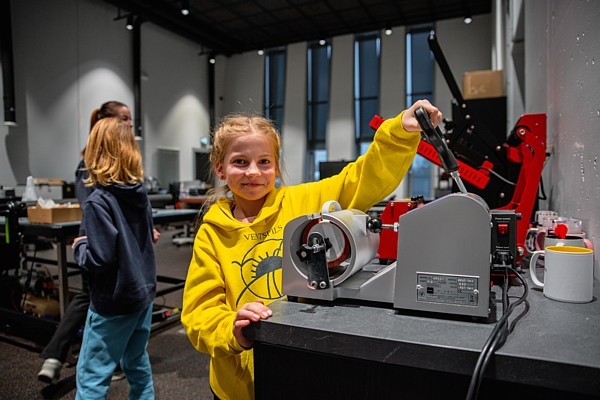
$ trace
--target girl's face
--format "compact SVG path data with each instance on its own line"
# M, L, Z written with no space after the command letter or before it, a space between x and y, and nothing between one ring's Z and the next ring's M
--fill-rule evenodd
M115 118L118 118L122 120L128 124L130 128L133 128L133 123L130 110L128 107L122 107L118 109L116 113Z
M235 197L236 201L243 200L253 201L262 199L274 188L278 170L272 144L265 137L255 134L250 134L234 139L226 152L223 163L217 163L216 172L220 179L225 180Z

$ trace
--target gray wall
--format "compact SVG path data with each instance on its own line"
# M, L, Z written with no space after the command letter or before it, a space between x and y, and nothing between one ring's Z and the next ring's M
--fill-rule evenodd
M551 154L545 167L546 191L549 197L546 208L558 211L560 215L581 219L586 232L597 249L600 245L600 167L597 162L600 155L600 40L600 2L580 0L574 1L553 1L536 0L523 2L525 25L525 110L533 112L547 112L548 150ZM595 275L600 277L600 262L596 256Z
M128 104L134 112L132 50L132 34L124 28L124 20L114 21L118 9L103 2L91 0L64 0L49 2L41 0L11 1L13 24L15 81L18 127L1 127L0 162L0 185L10 186L24 184L28 175L73 181L80 150L84 147L89 129L89 121L92 110L108 100L117 100ZM200 146L200 137L209 135L208 98L205 57L200 55L197 45L163 30L154 25L145 22L142 26L142 140L140 144L143 152L146 175L155 175L160 167L156 164L158 148L180 151L180 179L192 180L193 169L192 148Z
M124 29L124 20L116 21L117 9L97 0L60 0L49 3L42 0L11 1L13 24L18 128L1 127L0 154L6 154L0 163L0 184L7 186L23 185L28 176L56 178L72 182L75 167L87 137L91 110L105 101L115 99L133 106L132 33ZM206 56L201 56L199 46L149 23L141 25L142 49L142 148L147 176L159 176L158 152L179 153L179 179L193 179L193 149L200 147L200 139L209 134L210 124L208 112ZM305 142L306 42L288 46L285 120L282 130L287 184L302 182L304 164ZM263 58L252 51L227 58L218 56L216 67L216 116L233 112L261 112L263 100ZM332 160L353 158L353 118L352 103L353 41L351 35L333 38L331 105L327 144ZM391 118L404 108L404 29L396 28L393 35L382 39L382 96L381 115ZM489 59L489 40L480 40L465 52L448 40L447 51L459 60L468 60L457 64L457 69L480 69ZM476 37L489 37L489 15L475 20L469 31ZM469 29L459 20L440 22L440 32L454 32ZM449 113L450 101L448 95L437 103Z

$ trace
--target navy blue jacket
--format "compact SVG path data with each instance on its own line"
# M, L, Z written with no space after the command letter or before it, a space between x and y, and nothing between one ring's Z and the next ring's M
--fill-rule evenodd
M78 241L73 249L76 263L89 272L90 282L91 309L99 314L108 315L122 315L140 311L153 302L156 294L156 262L153 239L152 211L146 190L141 183L134 186L116 185L102 186L97 184L83 205L83 225L87 238Z
M85 163L82 158L79 163L75 172L75 193L79 203L82 208L85 201L94 188L91 187L86 187L83 180L89 176L88 172L85 169Z
M83 159L79 161L75 174L75 193L79 204L82 209L85 202L90 193L93 191L93 187L87 187L83 181L83 180L89 176L88 172L85 169L85 163ZM85 231L82 223L79 230L79 236L85 236Z

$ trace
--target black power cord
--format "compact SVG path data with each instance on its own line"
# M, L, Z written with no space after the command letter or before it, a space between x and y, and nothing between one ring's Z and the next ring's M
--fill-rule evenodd
M500 349L505 342L508 335L513 331L517 321L521 319L529 310L529 305L526 301L529 289L527 283L519 273L511 267L506 266L503 288L503 307L503 314L484 345L477 361L472 375L467 394L466 399L471 400L477 399L479 390L484 374L486 368L492 356L496 350ZM518 277L524 288L523 293L513 304L508 305L508 273L509 271ZM511 324L508 323L508 319L516 307L523 303L525 301L525 307L523 311L515 317Z

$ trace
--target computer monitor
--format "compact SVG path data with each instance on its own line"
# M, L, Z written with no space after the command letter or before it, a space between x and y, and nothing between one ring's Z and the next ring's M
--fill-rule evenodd
M205 151L195 150L194 158L195 164L195 172L194 177L195 179L208 184L212 184L211 168L210 161L210 153Z
M353 161L347 161L341 160L343 161L328 161L319 163L319 175L320 179L327 178L338 174L347 165Z

